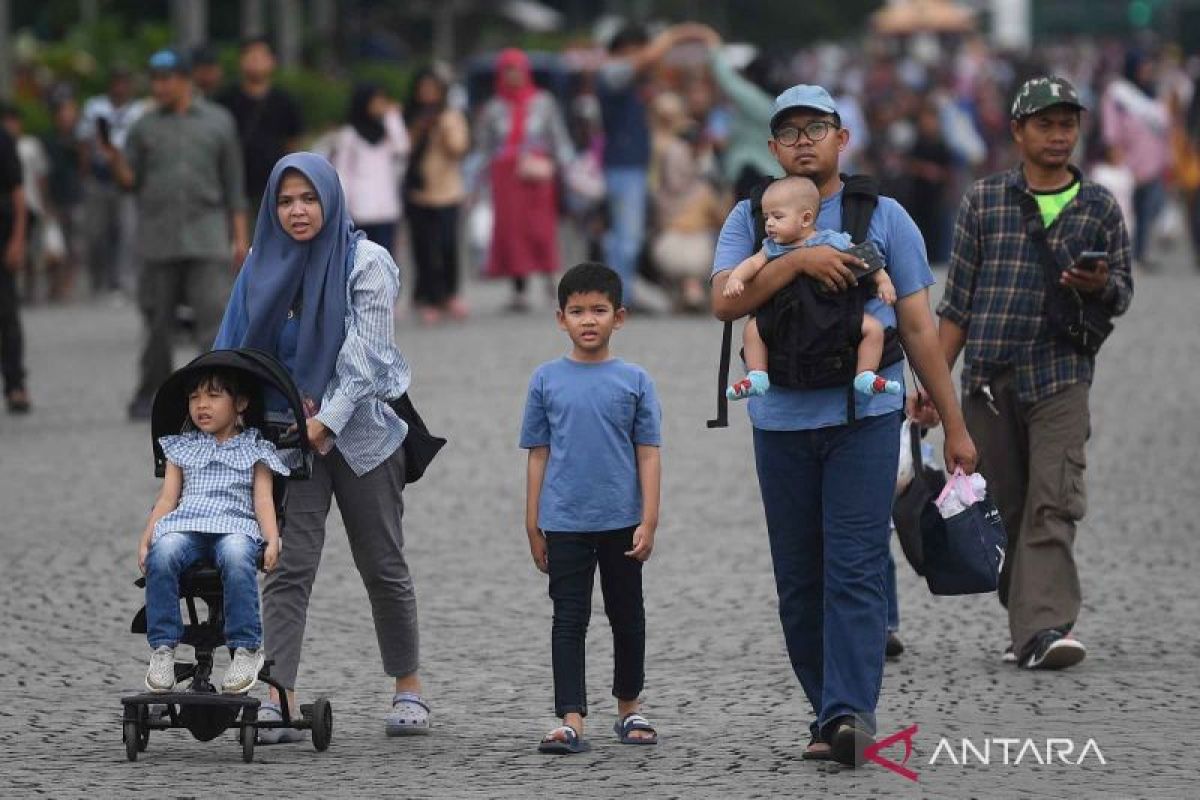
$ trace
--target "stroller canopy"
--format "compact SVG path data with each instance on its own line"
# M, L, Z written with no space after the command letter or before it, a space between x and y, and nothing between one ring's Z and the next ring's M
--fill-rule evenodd
M172 374L159 388L154 397L151 420L153 453L156 477L164 477L166 469L166 460L158 441L160 437L180 433L188 421L189 414L187 389L189 378L198 371L214 369L237 370L250 379L253 390L250 404L244 416L247 425L257 428L280 448L297 448L303 453L309 453L310 445L307 438L306 417L300 394L287 369L273 355L250 347L232 350L216 350L201 355ZM293 435L282 441L282 431L273 431L265 425L264 389L272 389L282 397L292 414L296 429Z

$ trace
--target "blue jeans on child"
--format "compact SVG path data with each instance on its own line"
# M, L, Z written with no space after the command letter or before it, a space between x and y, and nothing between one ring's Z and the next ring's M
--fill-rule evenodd
M816 736L838 717L854 716L867 731L875 731L875 712L882 681L889 606L886 593L891 509L898 462L902 412L895 412L833 427L795 431L754 430L756 465L765 511L779 602L779 611L791 664L818 718L809 727Z
M633 284L637 271L638 260L644 242L647 210L648 183L647 170L641 167L611 167L604 170L609 216L609 228L603 240L604 256L608 266L620 276L623 285L624 305L630 305L633 297Z
M217 534L190 532L166 532L153 542L146 559L146 592L147 638L151 648L178 645L184 631L179 602L179 579L187 569L202 560L212 560L220 571L223 587L226 644L232 648L258 649L262 644L262 632L257 579L257 564L261 545L243 534Z

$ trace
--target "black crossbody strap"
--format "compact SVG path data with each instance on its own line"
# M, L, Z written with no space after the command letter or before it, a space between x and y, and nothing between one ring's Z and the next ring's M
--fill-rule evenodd
M1036 201L1029 193L1014 187L1018 195L1025 231L1033 243L1042 266L1048 302L1052 293L1059 291L1058 279L1062 269L1050 246L1040 210Z

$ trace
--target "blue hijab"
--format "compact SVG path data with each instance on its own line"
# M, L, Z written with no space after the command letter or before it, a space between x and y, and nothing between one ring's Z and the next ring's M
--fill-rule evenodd
M237 278L213 349L254 347L278 356L278 342L290 309L297 299L301 300L293 377L302 393L320 402L334 373L337 357L344 340L347 309L347 285L355 243L365 235L354 228L347 211L345 197L336 172L328 160L314 153L296 152L279 160L271 172L258 215L252 248ZM323 227L310 242L297 242L284 230L277 214L277 198L284 174L291 169L301 173L317 191L323 214Z

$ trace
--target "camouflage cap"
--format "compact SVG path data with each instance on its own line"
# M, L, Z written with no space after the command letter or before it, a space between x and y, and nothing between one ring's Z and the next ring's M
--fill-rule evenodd
M1049 76L1033 78L1023 83L1014 100L1011 109L1011 118L1020 119L1056 105L1067 105L1083 110L1087 110L1080 101L1077 92L1070 82L1062 78Z

